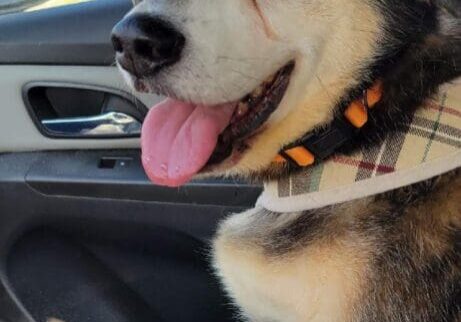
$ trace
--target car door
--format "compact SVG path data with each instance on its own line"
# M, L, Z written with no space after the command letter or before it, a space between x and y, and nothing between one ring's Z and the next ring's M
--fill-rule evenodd
M140 95L127 88L114 65L114 56L109 38L112 26L131 8L130 0L48 0L20 0L7 9L0 6L0 322L64 322L231 321L236 313L220 288L208 259L209 242L220 219L231 212L241 211L253 205L260 191L258 186L223 180L196 181L180 189L168 189L150 184L141 168L139 145L139 129L148 108L160 99L152 95Z

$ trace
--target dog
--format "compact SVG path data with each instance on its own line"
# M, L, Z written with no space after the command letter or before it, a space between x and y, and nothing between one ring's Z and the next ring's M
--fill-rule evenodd
M150 179L157 184L176 187L196 178L211 176L235 176L265 182L284 179L301 172L312 163L319 164L339 153L346 156L379 145L388 137L402 130L404 124L447 84L461 76L461 1L455 0L145 0L135 2L135 6L114 29L112 37L118 66L129 84L137 91L162 95L169 98L151 110L144 123L141 143L143 164ZM225 289L245 320L256 322L351 321L461 321L461 173L457 166L444 173L388 191L317 208L292 211L273 211L260 205L244 213L232 215L221 223L212 246L213 263ZM360 129L344 133L333 124L352 107L357 111L348 119ZM322 141L321 158L300 146L308 133ZM363 107L371 109L363 124ZM333 133L333 139L326 143L324 139ZM347 145L340 139L347 135Z

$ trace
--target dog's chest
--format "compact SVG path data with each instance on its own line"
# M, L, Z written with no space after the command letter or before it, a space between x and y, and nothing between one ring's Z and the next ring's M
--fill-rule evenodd
M255 209L246 213L235 215L222 225L219 236L214 243L214 260L216 268L229 292L251 321L290 321L294 322L305 321L319 322L334 321L346 321L351 319L355 304L358 300L364 287L363 276L367 275L370 253L367 243L357 238L354 234L336 239L329 235L335 224L333 218L319 218L310 220L299 213L276 215L260 209ZM355 206L362 211L364 205Z
M230 295L252 322L355 321L374 321L372 316L388 316L378 321L400 321L416 315L427 316L431 314L443 316L444 312L429 312L430 308L442 308L445 302L454 301L442 281L453 279L453 271L461 281L461 253L459 247L461 243L461 171L454 171L440 178L378 196L312 211L281 214L258 208L228 218L221 226L213 245L215 267ZM426 278L435 268L440 271L435 279ZM422 287L432 289L431 293L423 294L417 291ZM434 301L440 302L438 306L428 305Z

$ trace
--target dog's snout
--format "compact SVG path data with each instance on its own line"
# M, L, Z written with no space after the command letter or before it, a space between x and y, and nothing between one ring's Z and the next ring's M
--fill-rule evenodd
M133 15L124 19L115 26L112 32L112 42L117 55L118 62L128 71L138 76L154 72L165 66L171 65L179 61L185 44L185 37L170 23L164 20L144 15Z

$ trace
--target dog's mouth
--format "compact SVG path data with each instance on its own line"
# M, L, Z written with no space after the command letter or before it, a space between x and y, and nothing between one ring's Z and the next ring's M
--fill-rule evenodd
M175 187L185 184L197 174L212 166L216 166L231 157L234 153L241 154L248 146L250 138L259 133L265 123L280 104L288 88L292 73L294 69L294 63L289 63L264 82L256 89L239 101L213 106L201 105L179 101L173 98L169 98L151 109L144 123L142 133L142 158L144 167L150 179L155 183L167 186Z

